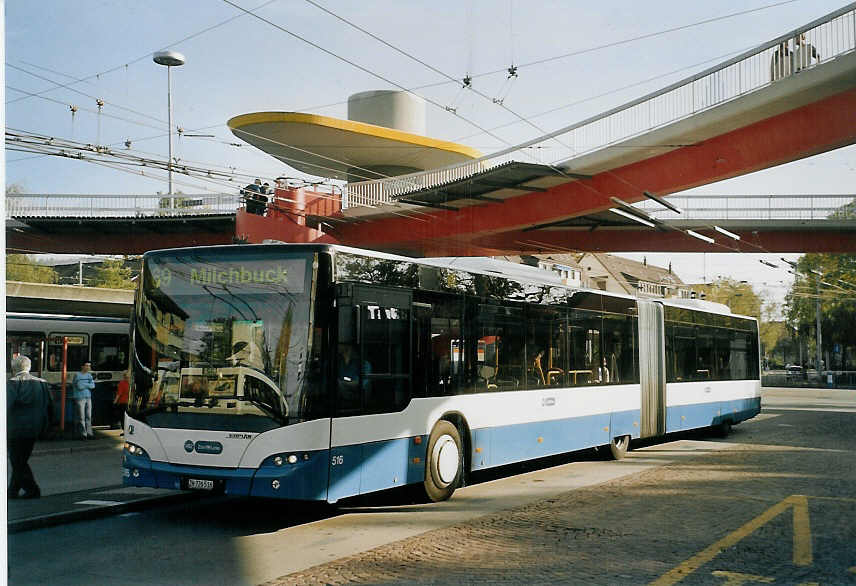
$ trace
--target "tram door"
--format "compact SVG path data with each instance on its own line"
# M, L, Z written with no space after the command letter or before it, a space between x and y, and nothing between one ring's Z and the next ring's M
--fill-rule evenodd
M640 437L647 437L665 434L666 426L665 344L663 313L663 305L654 301L638 300L639 316L639 338L641 394Z

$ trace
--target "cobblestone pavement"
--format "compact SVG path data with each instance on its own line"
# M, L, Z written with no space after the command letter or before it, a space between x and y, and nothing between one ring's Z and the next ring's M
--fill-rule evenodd
M268 585L303 584L480 584L495 583L676 584L856 584L856 458L853 454L856 413L784 411L764 414L759 420L737 427L729 441L736 444L731 450L698 450L698 457L603 484L432 531L273 580ZM648 449L668 451L668 444Z

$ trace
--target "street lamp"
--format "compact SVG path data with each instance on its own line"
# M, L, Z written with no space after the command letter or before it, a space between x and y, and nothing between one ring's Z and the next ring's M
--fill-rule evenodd
M173 51L160 51L153 54L153 61L157 64L162 65L167 67L168 74L167 78L168 82L167 94L168 100L169 149L168 172L168 192L170 196L170 207L174 208L172 172L172 115L171 92L171 67L180 66L185 63L185 57L180 53Z

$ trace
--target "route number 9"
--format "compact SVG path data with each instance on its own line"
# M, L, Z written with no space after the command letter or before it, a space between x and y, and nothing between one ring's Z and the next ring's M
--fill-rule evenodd
M342 455L333 455L331 460L331 464L332 466L343 465L344 461L344 456Z

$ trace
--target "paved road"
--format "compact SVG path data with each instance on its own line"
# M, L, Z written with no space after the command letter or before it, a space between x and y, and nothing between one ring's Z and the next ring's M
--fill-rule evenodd
M856 584L856 461L852 437L856 426L856 391L766 390L762 415L738 427L726 442L695 436L637 449L624 462L603 462L580 456L557 466L509 477L489 478L457 492L451 501L435 505L357 506L331 511L319 507L222 498L9 536L10 584L172 584L439 583L507 583L680 584L803 583Z

